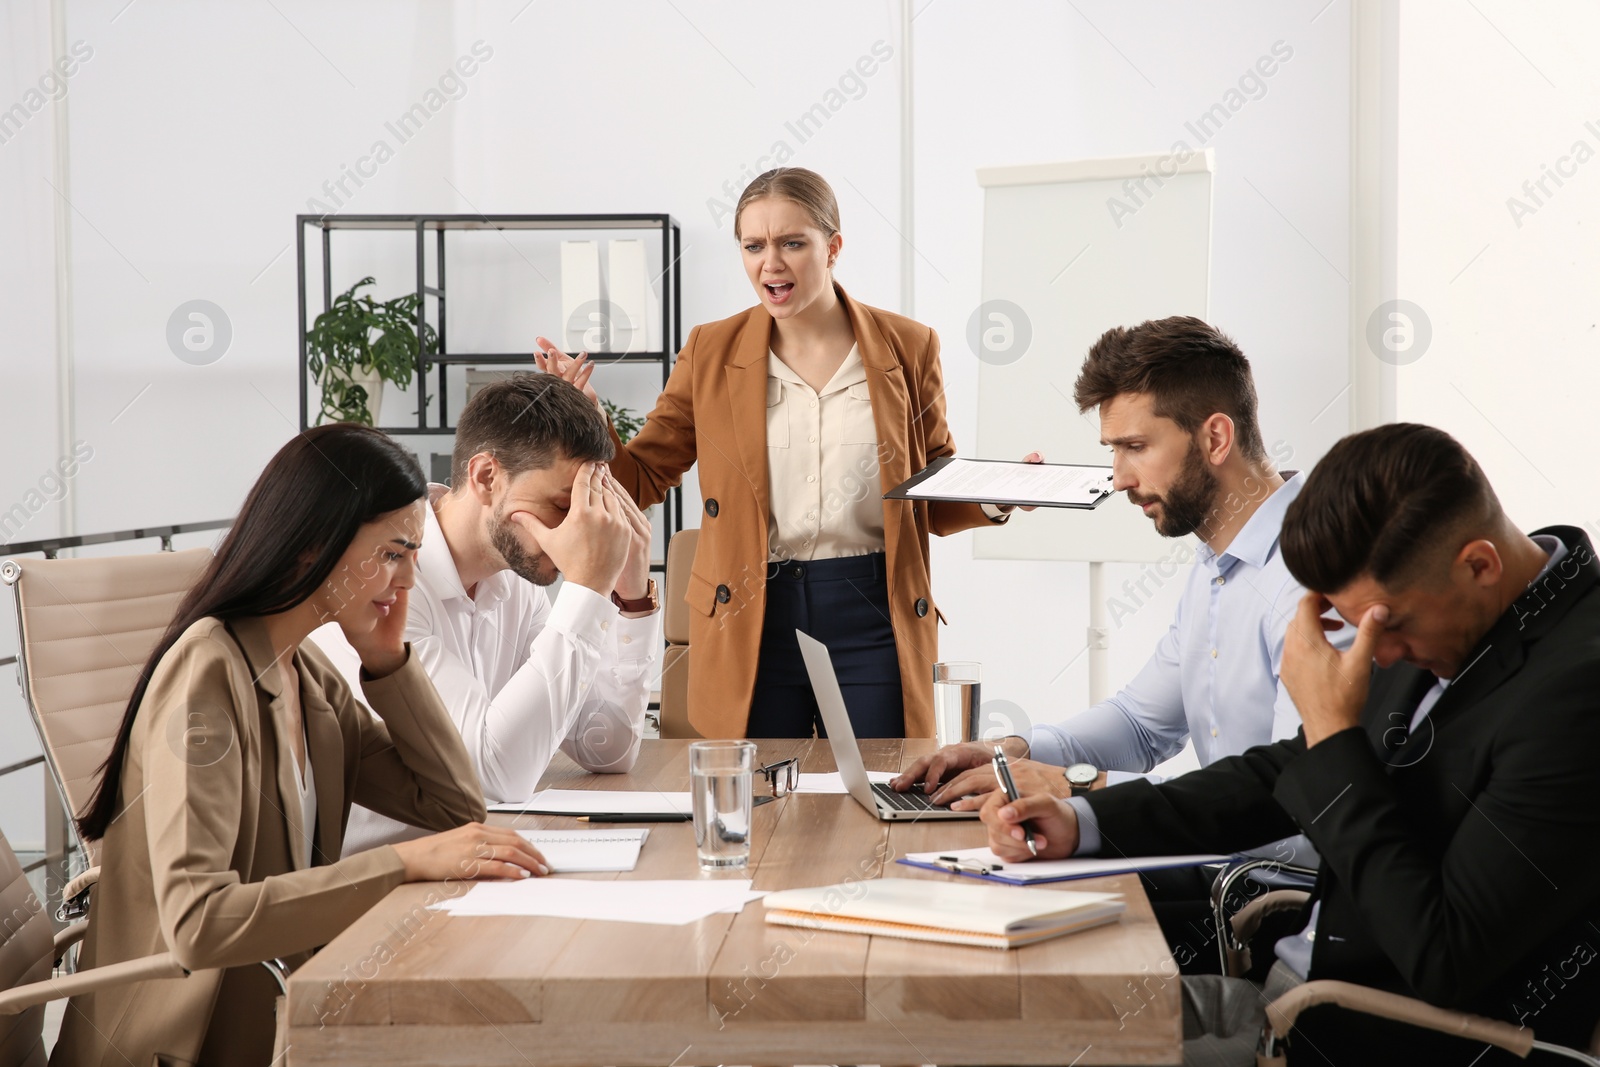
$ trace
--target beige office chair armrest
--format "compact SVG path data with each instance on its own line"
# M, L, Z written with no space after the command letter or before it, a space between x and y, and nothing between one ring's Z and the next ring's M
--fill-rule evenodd
M87 932L88 922L84 920L72 924L57 932L54 937L54 959L59 962L67 949L81 941Z
M58 921L73 924L86 919L90 910L90 893L98 881L102 869L98 864L82 872L67 883L63 890L56 917Z
M133 981L186 977L189 973L170 952L166 952L27 984L0 994L0 1014L16 1014L39 1004Z
M1310 896L1308 891L1285 889L1270 891L1241 908L1229 920L1233 933L1233 943L1227 946L1229 975L1242 976L1250 970L1252 961L1249 946L1251 940L1263 922L1272 915L1302 909Z
M62 892L62 899L63 903L73 900L93 887L98 881L101 871L101 866L97 865L89 868L73 878L67 883Z
M1315 1006L1330 1005L1497 1046L1525 1059L1535 1046L1534 1031L1506 1022L1435 1007L1419 1000L1342 981L1319 980L1305 983L1278 998L1268 1006L1265 1019L1275 1046L1289 1034L1301 1012ZM1258 1064L1265 1065L1283 1063L1275 1047L1269 1047L1258 1054Z

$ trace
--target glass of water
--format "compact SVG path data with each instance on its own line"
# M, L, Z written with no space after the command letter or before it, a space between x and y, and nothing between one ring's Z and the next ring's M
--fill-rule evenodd
M978 739L979 714L981 703L980 663L967 661L935 662L933 680L936 742L940 747Z
M748 866L750 851L750 830L752 815L752 784L757 748L753 742L742 740L697 741L690 745L690 782L699 864L702 870L740 869Z

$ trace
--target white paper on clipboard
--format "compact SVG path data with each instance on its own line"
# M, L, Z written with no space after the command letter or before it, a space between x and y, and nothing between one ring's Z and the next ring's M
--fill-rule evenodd
M999 504L1081 507L1092 507L1111 492L1111 472L1107 467L978 460L953 457L939 469L905 492L912 499L978 501Z

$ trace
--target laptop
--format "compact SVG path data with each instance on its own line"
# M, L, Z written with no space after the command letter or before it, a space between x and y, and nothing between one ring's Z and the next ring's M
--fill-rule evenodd
M879 819L887 821L979 818L976 811L953 812L947 807L935 805L918 789L899 794L886 783L873 783L869 781L828 650L822 643L796 629L796 634L841 778L849 794L860 804Z

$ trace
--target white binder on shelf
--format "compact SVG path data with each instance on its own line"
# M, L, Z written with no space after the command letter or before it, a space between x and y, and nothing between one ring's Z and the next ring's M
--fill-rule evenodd
M565 350L571 354L604 348L599 259L598 243L594 241L562 241L561 246L561 320L563 324L562 342Z
M637 239L614 239L609 241L608 256L608 299L610 306L610 350L619 353L648 351L648 324L650 318L647 294L651 289L646 271L644 242Z

